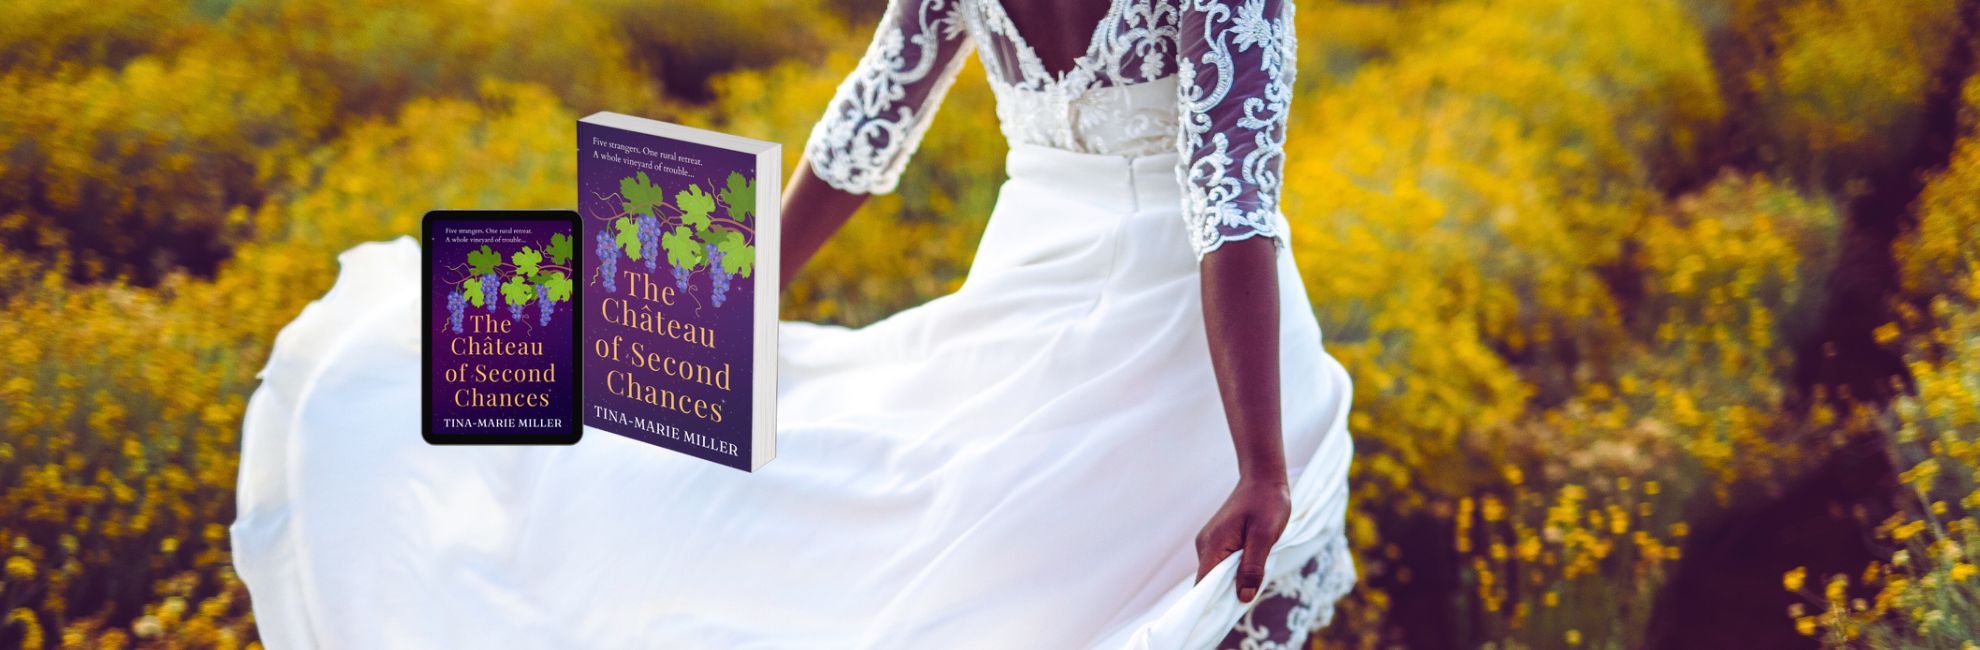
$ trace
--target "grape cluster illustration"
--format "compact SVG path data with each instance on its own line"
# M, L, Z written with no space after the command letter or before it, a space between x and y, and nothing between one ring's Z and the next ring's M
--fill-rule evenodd
M540 299L536 302L539 306L539 326L546 326L550 323L555 307L556 302L546 299ZM538 296L543 296L547 298L548 292L544 284L539 283L534 285L534 290Z
M724 302L732 275L725 272L723 264L723 251L713 243L704 245L709 265L709 273L711 289L711 304L719 308Z
M497 277L494 273L490 272L480 275L480 284L482 296L482 301L475 304L479 305L485 302L488 311L492 314L497 307L496 295L499 283Z
M491 315L506 304L510 319L520 322L527 306L537 304L539 326L549 326L560 304L570 302L575 279L570 264L573 257L572 237L555 233L545 245L527 245L506 256L487 245L467 253L467 277L455 284L448 296L449 330L455 333L463 332L464 312L468 306L485 307ZM601 249L618 250L608 238L601 238ZM604 257L606 267L613 264L612 257Z
M596 238L596 251L599 261L598 267L602 280L602 285L608 293L616 293L616 264L618 260L618 248L609 231L601 230Z
M659 249L660 229L658 220L650 215L642 215L637 219L638 233L641 253L644 258L646 268L650 272L656 269Z
M450 292L448 298L449 326L451 331L457 334L463 331L464 312L467 302L465 294L458 292Z
M612 218L611 226L600 231L596 239L601 283L607 293L616 293L617 263L622 259L643 263L650 274L664 261L678 290L692 293L693 277L704 269L708 275L709 304L722 307L735 277L751 277L755 261L754 231L750 222L755 218L755 182L733 171L716 194L706 193L700 185L690 184L670 195L643 172L620 180L621 215Z

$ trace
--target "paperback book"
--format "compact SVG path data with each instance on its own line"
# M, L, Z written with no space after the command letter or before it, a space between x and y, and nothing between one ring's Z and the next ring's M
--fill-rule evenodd
M577 164L585 269L583 340L584 425L746 471L754 471L775 456L778 217L781 153L779 144L603 111L581 119L577 126Z

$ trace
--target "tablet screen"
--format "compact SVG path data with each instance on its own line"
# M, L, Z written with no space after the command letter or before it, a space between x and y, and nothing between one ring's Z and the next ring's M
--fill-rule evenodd
M425 437L431 443L555 444L576 442L581 433L577 308L582 277L575 254L577 215L568 211L433 211L424 219Z

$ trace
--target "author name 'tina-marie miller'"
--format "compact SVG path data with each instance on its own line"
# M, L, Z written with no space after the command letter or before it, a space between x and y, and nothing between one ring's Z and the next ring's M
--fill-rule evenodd
M718 439L708 435L686 430L675 426L636 416L632 416L609 408L593 405L593 413L598 417L619 424L627 425L641 431L706 449L729 456L739 456L740 448L735 444Z

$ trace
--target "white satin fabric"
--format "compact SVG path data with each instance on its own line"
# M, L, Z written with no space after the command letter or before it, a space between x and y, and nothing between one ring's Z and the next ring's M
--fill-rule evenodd
M1238 479L1205 339L1195 258L1180 219L1175 153L1128 158L1019 145L967 282L956 292L860 329L787 322L781 326L779 457L757 474L743 473L592 429L572 447L430 447L419 438L418 250L408 238L348 250L336 286L282 331L247 411L233 546L262 633L270 648L1196 648L1218 643L1246 611L1233 590L1234 555L1197 585L1192 539ZM1352 582L1353 568L1341 547L1349 457L1347 375L1325 351L1290 255L1280 248L1283 414L1295 512L1268 565L1268 584L1293 580L1297 569L1320 554L1324 609Z

